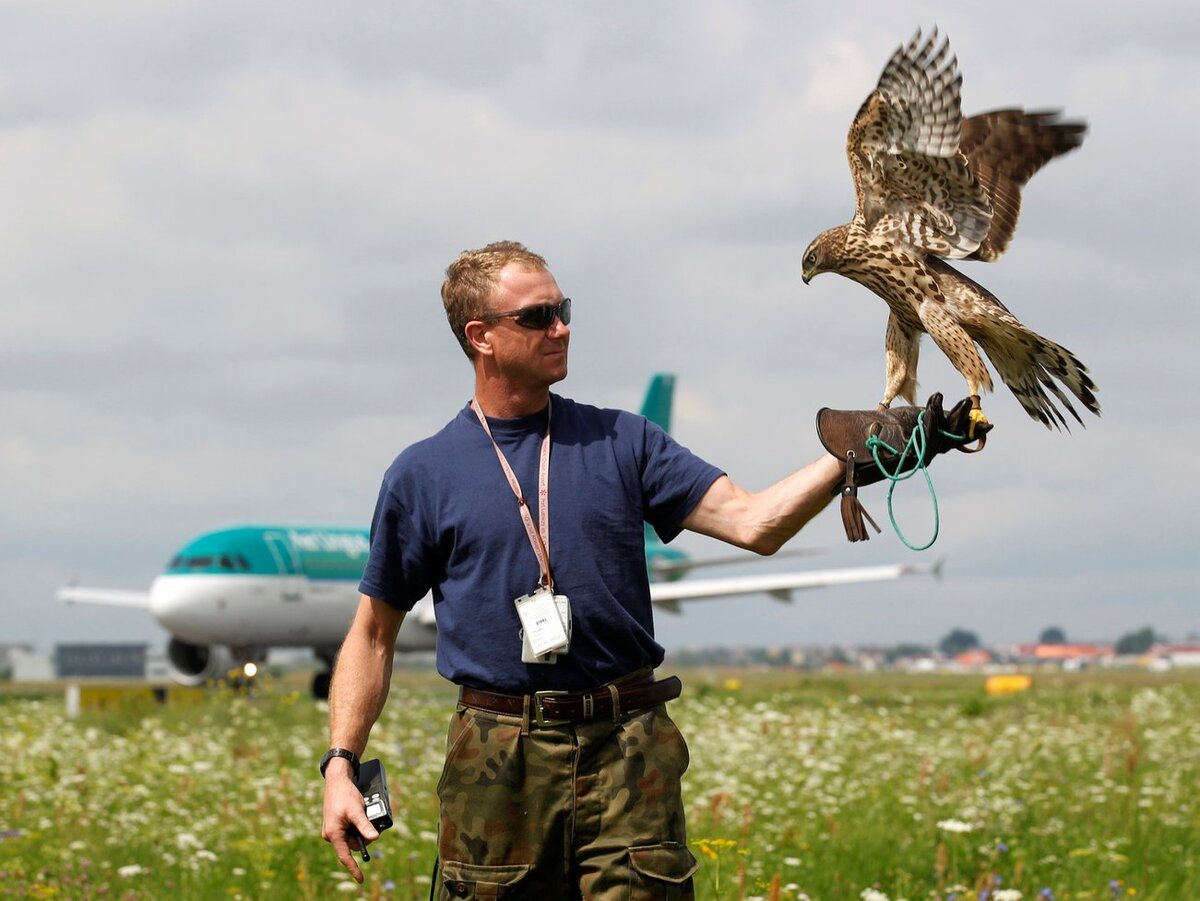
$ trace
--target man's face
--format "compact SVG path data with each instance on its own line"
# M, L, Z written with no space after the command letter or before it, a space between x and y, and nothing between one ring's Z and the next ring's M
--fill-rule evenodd
M550 327L543 329L532 329L520 326L514 318L505 318L486 323L496 361L510 377L522 383L548 386L566 378L570 329L556 317ZM561 303L564 296L552 275L546 270L529 269L517 263L510 263L502 270L489 299L489 313L509 312L532 306Z

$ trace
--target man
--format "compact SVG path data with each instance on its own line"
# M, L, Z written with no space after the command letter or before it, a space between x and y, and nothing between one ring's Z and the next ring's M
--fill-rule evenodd
M330 751L321 762L326 781L323 835L356 880L363 881L349 842L356 831L368 842L376 838L351 777L387 695L397 634L407 610L432 588L438 625L438 669L461 689L449 730L447 762L440 782L439 897L589 898L688 898L696 864L687 847L679 782L688 762L686 745L664 708L680 692L677 678L654 681L664 651L654 640L644 549L644 521L668 541L685 528L764 554L774 553L826 505L846 473L846 463L828 454L762 492L748 492L639 416L581 405L549 391L567 375L570 305L541 257L512 241L465 252L448 268L442 294L448 320L475 372L475 397L442 431L402 452L386 473L372 525L371 553L360 588L360 605L340 652L330 692Z

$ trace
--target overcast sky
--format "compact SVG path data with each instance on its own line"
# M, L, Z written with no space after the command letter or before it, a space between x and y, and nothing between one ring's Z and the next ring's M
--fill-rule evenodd
M590 404L636 408L652 371L677 373L676 437L750 489L762 488L821 453L812 425L817 407L873 407L882 393L885 304L863 287L831 275L801 284L800 255L813 235L850 217L854 201L843 149L848 124L895 46L936 22L959 57L965 114L1008 105L1061 108L1091 126L1083 149L1052 163L1030 183L1014 245L996 264L962 264L1029 326L1075 351L1099 384L1104 417L1060 434L1031 421L1003 387L984 402L995 429L983 454L940 459L933 470L942 532L932 551L909 552L889 529L882 485L863 494L885 534L849 546L833 504L795 543L828 550L805 567L946 560L945 577L811 592L787 607L763 598L706 603L658 620L666 644L936 641L952 627L972 628L986 642L1030 640L1052 624L1078 639L1112 639L1148 624L1176 640L1198 632L1198 322L1193 244L1200 79L1200 15L1195 4L1154 2L1098 14L1094 4L838 4L797 2L409 3L103 2L0 2L0 641L164 640L165 632L139 612L61 606L52 595L63 582L142 589L189 537L222 524L269 521L366 525L382 472L400 448L442 426L471 394L471 371L447 328L437 292L447 263L465 248L515 238L543 254L574 305L571 376L558 390ZM927 493L913 480L897 491L900 525L918 541L932 528ZM919 391L963 396L964 383L926 339ZM700 557L723 549L709 539L684 535L678 545Z

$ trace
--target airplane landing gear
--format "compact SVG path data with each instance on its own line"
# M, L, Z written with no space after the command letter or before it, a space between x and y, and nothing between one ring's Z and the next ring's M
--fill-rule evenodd
M317 651L316 656L324 666L323 670L318 670L313 676L311 690L314 699L321 700L328 700L332 673L337 650L327 650Z
M313 697L318 700L328 700L331 679L331 673L328 671L318 671L313 676L311 690Z

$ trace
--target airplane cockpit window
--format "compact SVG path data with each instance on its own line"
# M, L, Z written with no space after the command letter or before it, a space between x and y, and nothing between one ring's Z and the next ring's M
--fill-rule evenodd
M247 558L241 554L222 554L218 555L208 555L194 556L176 555L170 562L168 566L169 570L193 570L210 569L215 567L232 572L236 571L251 572L251 567Z

